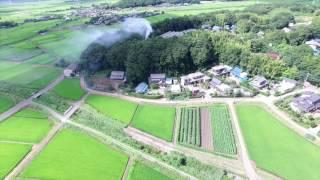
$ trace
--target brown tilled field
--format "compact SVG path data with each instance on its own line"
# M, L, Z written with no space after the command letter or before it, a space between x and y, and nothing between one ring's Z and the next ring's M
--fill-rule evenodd
M201 123L201 147L205 149L205 150L212 151L213 149L213 138L212 133L211 118L209 108L205 107L204 107L200 109Z

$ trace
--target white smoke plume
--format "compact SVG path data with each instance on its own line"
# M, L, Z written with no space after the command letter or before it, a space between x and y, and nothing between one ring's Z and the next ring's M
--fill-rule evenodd
M141 18L126 18L121 24L119 29L111 29L104 32L102 36L99 37L96 41L96 42L105 46L108 47L119 41L126 39L130 37L135 34L137 34L141 36L146 39L147 39L152 32L152 27L150 23L145 19Z

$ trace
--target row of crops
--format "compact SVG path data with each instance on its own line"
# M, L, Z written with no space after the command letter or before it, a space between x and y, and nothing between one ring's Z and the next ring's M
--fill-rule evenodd
M201 127L200 122L200 109L198 108L182 108L181 111L181 118L179 130L178 142L182 144L191 145L200 147L201 143L201 136L200 131Z
M237 152L232 125L232 124L229 112L227 106L223 105L216 105L211 108L211 116L213 132L213 137L214 151L216 152L225 154L230 155L235 155Z

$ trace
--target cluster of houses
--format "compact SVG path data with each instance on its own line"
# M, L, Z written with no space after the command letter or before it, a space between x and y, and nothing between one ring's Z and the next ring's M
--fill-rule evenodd
M180 81L178 81L178 78L166 77L166 75L162 73L160 74L150 74L148 81L148 83L144 82L140 83L135 89L135 93L146 93L150 90L148 85L157 84L158 86L168 88L170 92L175 93L180 93L182 89L186 89L191 90L192 94L196 94L200 92L208 93L212 93L212 89L213 90L220 95L225 96L229 95L236 89L229 83L222 80L228 79L234 82L239 85L244 82L248 82L251 87L261 92L269 91L275 93L283 94L287 93L291 91L297 86L298 82L291 79L285 78L277 84L272 84L264 77L259 75L249 79L249 74L239 67L232 67L225 65L218 65L213 67L205 73L201 72L196 72L185 75L180 77ZM239 90L242 92L246 91L240 88Z

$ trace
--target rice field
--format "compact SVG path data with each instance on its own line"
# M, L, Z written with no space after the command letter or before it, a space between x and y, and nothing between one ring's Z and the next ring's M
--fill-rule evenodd
M145 132L167 141L172 141L174 124L175 118L175 108L173 107L164 106L150 105L139 105L131 123L131 126Z
M231 119L228 108L226 105L215 105L211 107L211 116L213 135L213 141L214 151L220 153L222 153L228 155L233 155L237 154L237 150L236 146L235 141L232 124Z
M305 179L312 180L316 180L320 179L320 172L318 167L320 167L320 148L317 146L311 143L281 123L275 116L260 105L243 103L236 106L237 113L248 150L251 158L258 167L266 170L284 178L284 179L297 180Z
M15 144L9 143L4 143L0 142L0 160L1 158L0 165L0 179L4 179L7 174L16 166L31 149L32 146L30 145Z
M201 137L200 112L200 108L192 107L190 108L182 108L181 110L180 123L178 141L179 143L184 144L200 147L201 143Z
M86 103L96 109L103 114L113 119L121 122L125 124L129 124L137 108L137 104L124 100L118 98L103 96L95 95L91 95L86 99Z
M5 120L1 122L0 123L0 140L5 141L16 141L23 142L36 143L40 141L46 135L53 125L53 122L49 121L47 115L32 109L26 108L28 109L24 109Z
M5 81L14 84L21 85L25 86L29 88L40 89L44 87L54 80L59 76L61 72L59 69L51 67L31 66L33 65L23 63L19 64L14 63L10 62L1 62L0 60L0 81Z
M82 96L84 96L86 92L81 88L80 83L80 79L64 79L64 80L54 87L52 91L61 97L72 100L80 100Z
M11 97L7 95L4 95L0 94L0 114L8 110L9 109L13 106L14 106L15 102L15 100Z
M135 162L135 163L132 170L129 174L127 179L130 180L166 180L170 180L171 178L147 165L143 163L138 161L139 162Z
M102 179L117 180L121 179L126 167L128 159L128 156L111 148L88 135L84 134L77 130L71 129L64 129L56 135L50 143L31 163L20 175L21 178L51 179L75 179L79 180L96 179Z

